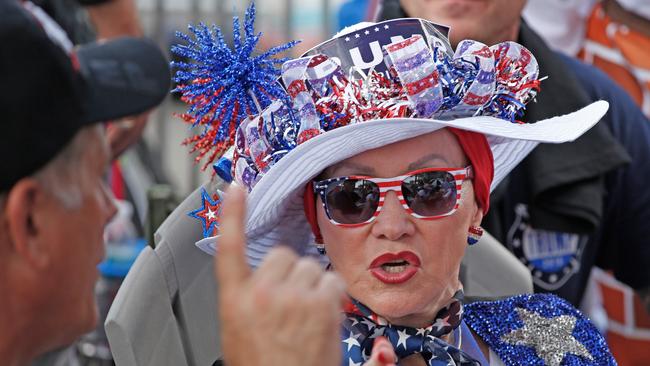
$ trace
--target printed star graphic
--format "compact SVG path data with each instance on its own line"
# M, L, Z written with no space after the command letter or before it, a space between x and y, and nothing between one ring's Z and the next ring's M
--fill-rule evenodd
M416 331L417 329L416 335L420 335L424 336L426 333L426 328L417 328Z
M379 337L377 336L383 336L385 331L383 327L376 327L373 331L373 333L368 337L372 339Z
M356 338L354 337L353 333L350 333L350 336L346 339L341 342L348 344L347 345L347 350L350 351L350 349L354 346L360 347L360 345Z
M569 353L586 358L591 361L594 359L584 345L574 338L572 334L576 322L576 318L568 315L564 315L552 318L546 318L534 312L521 308L516 308L517 313L524 324L524 327L514 330L509 333L502 336L501 340L512 345L527 346L532 347L535 351L539 358L543 359L546 366L559 366L567 353Z
M406 343L407 339L410 337L405 331L397 330L399 338L397 344L397 348L401 345L406 349Z
M361 366L362 363L361 362L357 363L353 362L353 360L351 359L347 360L349 361L348 366Z
M365 318L364 317L361 321L361 323L365 325L369 329L375 327L375 324L371 321Z
M201 207L198 208L188 213L188 216L192 217L200 221L202 225L203 237L208 237L218 235L219 216L221 205L221 200L218 194L216 192L211 198L205 189L201 189Z
M450 326L450 323L448 322L449 316L446 316L448 317L436 319L436 322L431 326L434 327L439 331L446 326Z

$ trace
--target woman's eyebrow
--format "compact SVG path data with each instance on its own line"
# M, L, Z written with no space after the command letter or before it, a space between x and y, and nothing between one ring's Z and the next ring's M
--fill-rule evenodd
M375 173L375 169L369 166L358 164L350 162L342 162L335 165L332 170L326 172L327 177L334 177L336 172L342 169L347 168L352 173L360 175L372 175Z
M450 164L448 160L443 156L439 154L433 153L422 157L408 166L408 170L411 171L422 168L428 167L427 164L433 161L438 160L442 161L446 165L448 166Z

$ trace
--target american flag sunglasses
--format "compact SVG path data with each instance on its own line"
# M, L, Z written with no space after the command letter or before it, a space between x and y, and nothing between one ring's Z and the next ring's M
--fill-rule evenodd
M366 176L349 176L337 177L314 182L314 192L319 195L329 220L334 224L340 226L352 227L367 224L373 221L380 213L386 196L389 191L395 191L402 206L409 214L420 219L436 219L451 215L458 209L461 196L462 184L464 180L473 178L472 166L464 168L428 168L412 171L404 175L391 178L377 178Z

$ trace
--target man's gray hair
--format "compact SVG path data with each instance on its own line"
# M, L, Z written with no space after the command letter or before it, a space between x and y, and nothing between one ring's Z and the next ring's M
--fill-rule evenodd
M82 174L80 167L83 157L88 147L87 145L93 140L89 135L93 133L95 129L102 129L101 124L82 128L55 157L49 163L34 174L33 177L43 184L49 191L57 197L66 208L74 208L79 207L82 203L82 194L79 185L79 174Z

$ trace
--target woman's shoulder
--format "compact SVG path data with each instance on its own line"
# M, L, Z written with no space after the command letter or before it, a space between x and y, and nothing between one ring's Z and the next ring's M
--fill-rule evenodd
M505 365L537 365L541 364L552 365L568 364L573 365L616 365L604 338L590 321L584 315L565 300L550 294L525 294L497 301L476 302L465 306L464 319L466 323L501 359Z

